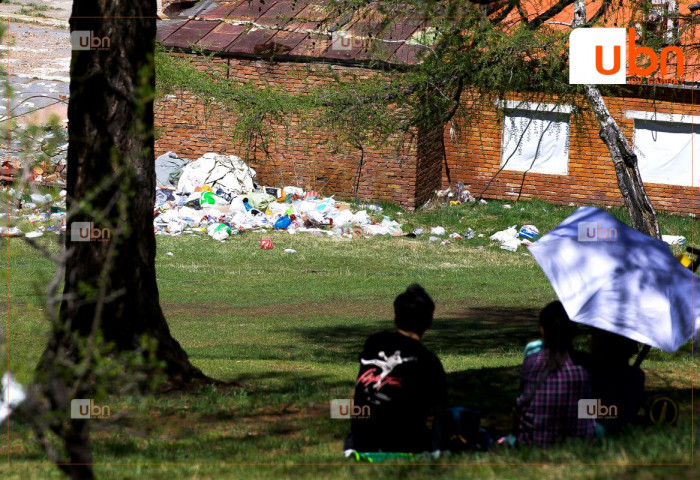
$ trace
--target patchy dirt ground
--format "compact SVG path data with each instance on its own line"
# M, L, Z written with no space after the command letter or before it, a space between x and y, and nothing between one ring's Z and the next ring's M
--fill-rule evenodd
M0 3L0 17L10 26L0 45L0 53L4 56L2 63L7 72L9 83L12 89L12 94L0 107L0 115L5 118L12 118L21 123L46 121L50 114L56 114L65 121L67 117L67 99L69 83L69 69L71 53L68 23L72 2L68 0L12 0Z

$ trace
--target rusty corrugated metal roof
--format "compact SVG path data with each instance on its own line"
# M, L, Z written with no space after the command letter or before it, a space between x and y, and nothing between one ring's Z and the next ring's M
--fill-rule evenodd
M402 64L416 64L419 60L420 46L403 44L418 28L421 23L413 19L399 19L392 25L382 25L379 16L362 13L337 20L331 11L313 0L242 0L214 2L210 0L209 4L196 10L183 10L178 17L158 22L158 38L165 46L186 49L194 47L209 51L250 56L268 56L272 53L279 57L317 58L334 61L363 62L378 60ZM352 36L349 47L340 43L341 35Z
M226 1L202 0L196 6L180 12L178 17L158 22L158 38L165 46L186 49L194 47L213 52L256 57L267 57L272 54L281 59L286 58L309 61L320 60L354 63L378 60L392 64L411 65L419 63L427 48L408 41L417 33L426 27L425 20L409 16L383 24L372 5L350 16L337 18L337 13L315 0L236 0ZM628 5L609 9L605 17L610 27L627 27L635 16L635 10ZM522 2L522 13L531 19L548 10L558 0L530 0ZM700 55L695 49L686 53L686 81L695 82L700 81ZM546 22L553 28L568 28L563 25L573 19L573 5L568 5ZM508 30L522 21L517 9L511 9L502 22L502 27ZM594 0L587 3L587 15L592 17L604 0ZM680 15L689 15L688 6L692 0L677 0ZM683 35L681 44L694 44L695 31ZM500 9L494 9L490 15L497 15Z

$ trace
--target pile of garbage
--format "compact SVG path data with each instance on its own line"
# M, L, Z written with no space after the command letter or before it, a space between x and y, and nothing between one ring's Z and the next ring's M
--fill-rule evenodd
M11 187L3 190L3 195L10 200L12 205L20 208L13 208L9 218L7 213L0 213L3 223L15 224L22 220L28 221L31 230L24 232L17 226L0 226L0 236L6 236L10 237L25 236L29 238L34 238L42 236L46 233L51 232L58 234L66 230L66 205L65 201L66 191L62 190L59 194L59 198L55 199L49 194L22 192Z
M180 158L171 151L156 160L157 191L154 212L154 230L156 234L176 236L185 233L205 232L214 239L223 241L231 235L252 231L285 230L288 234L301 233L346 236L403 235L400 224L385 216L381 222L373 221L367 211L381 213L381 207L372 205L356 211L352 210L350 204L336 201L333 197L322 197L317 192L304 190L293 185L280 188L260 186L255 182L256 172L237 156L208 153L192 162Z

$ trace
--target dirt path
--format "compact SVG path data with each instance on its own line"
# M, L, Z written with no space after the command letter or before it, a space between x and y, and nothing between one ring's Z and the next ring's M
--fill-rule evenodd
M38 122L44 121L52 114L56 114L64 121L67 117L67 106L65 101L68 95L69 71L71 52L68 25L72 1L68 0L13 0L0 3L0 16L9 28L0 46L3 67L7 72L10 85L14 95L0 104L0 115L5 118L10 117L21 123Z

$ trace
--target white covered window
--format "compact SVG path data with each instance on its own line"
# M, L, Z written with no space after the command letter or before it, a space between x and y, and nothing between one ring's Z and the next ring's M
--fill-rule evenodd
M501 103L505 110L501 151L501 164L504 170L538 173L568 175L569 135L571 107L560 105L509 101Z
M638 165L643 181L648 183L667 184L683 186L700 186L700 122L700 118L696 117L664 114L654 114L650 112L627 112L627 118L634 118L634 130L633 145L638 158Z

